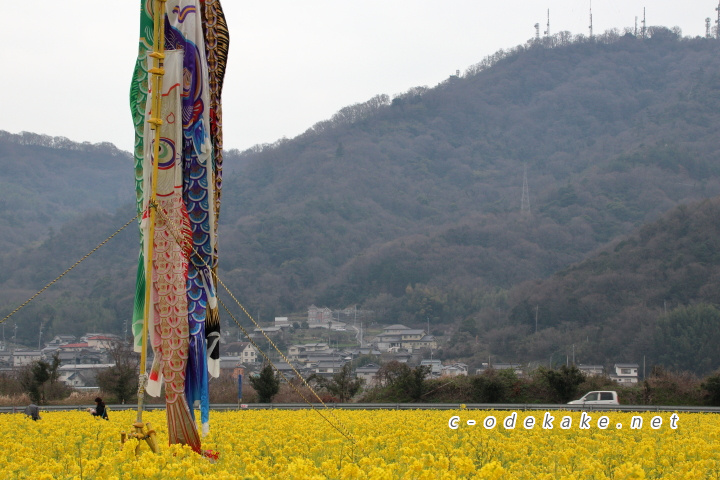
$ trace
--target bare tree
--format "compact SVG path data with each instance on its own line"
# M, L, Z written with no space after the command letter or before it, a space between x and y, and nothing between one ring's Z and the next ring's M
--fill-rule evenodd
M110 354L114 362L113 366L103 370L97 374L97 380L98 386L104 391L114 396L119 402L123 404L132 399L136 396L138 385L138 375L139 355L134 352L132 346L129 342L118 341L113 343L110 350Z

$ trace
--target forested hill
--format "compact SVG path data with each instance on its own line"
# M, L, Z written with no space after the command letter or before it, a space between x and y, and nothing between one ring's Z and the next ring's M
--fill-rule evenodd
M115 210L122 202L127 202L134 189L133 177L127 173L132 167L132 155L119 150L109 143L97 144L79 144L62 137L53 137L25 132L15 135L0 130L0 190L2 194L0 202L0 246L3 253L33 241L45 239L51 229L59 227L82 212Z
M677 207L657 221L645 225L628 237L613 243L591 258L568 267L545 280L526 282L513 288L508 296L509 310L500 325L493 316L481 315L479 320L487 332L485 341L526 360L560 354L556 360L564 362L570 346L574 344L576 356L580 363L638 362L645 356L650 365L659 362L667 367L706 374L720 366L720 311L717 307L720 292L720 197Z
M499 55L432 89L415 89L392 100L380 95L366 104L351 106L297 138L244 154L249 164L245 174L226 183L223 240L236 254L221 261L250 301L271 312L298 310L311 301L338 306L359 303L378 311L390 312L395 320L412 323L430 315L439 325L454 322L482 307L484 292L507 288L523 280L545 277L681 203L720 194L717 135L720 128L720 60L717 40L681 40L663 29L650 39L608 38L608 43L580 41L551 48L533 43ZM524 169L527 168L530 215L520 213ZM413 286L414 295L406 294L407 285Z
M512 287L527 281L547 278L682 204L720 195L720 165L717 161L720 113L720 43L714 39L682 39L667 29L653 28L648 39L608 34L590 40L562 35L501 52L432 88L414 88L394 99L382 94L363 104L349 106L294 139L258 147L231 157L236 172L225 176L220 231L220 274L241 300L263 318L303 311L312 303L337 309L352 305L375 312L371 321L424 326L429 319L433 331L455 341L445 352L447 358L487 358L487 353L517 355L502 338L521 332L511 318L517 304L528 299ZM132 277L135 256L126 261L96 267L83 278L66 283L69 297L86 304L93 274L107 279ZM130 309L128 291L110 288L97 294L98 308L119 327ZM5 256L0 265L10 273L2 286L29 291L38 286L28 273L33 266ZM530 212L520 212L524 171L527 176ZM52 242L70 241L70 227L54 236ZM41 245L33 261L49 263L48 259ZM601 323L612 319L610 313L592 320ZM131 237L126 251L136 250ZM646 301L638 292L638 305Z

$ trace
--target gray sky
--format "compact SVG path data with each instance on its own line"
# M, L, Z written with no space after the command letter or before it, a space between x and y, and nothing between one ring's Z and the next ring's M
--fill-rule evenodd
M243 149L259 143L271 143L283 137L292 138L346 106L365 101L378 94L396 95L416 86L433 87L458 70L462 71L496 51L522 44L535 35L535 22L545 30L549 8L551 33L562 31L588 35L590 0L289 0L222 0L231 36L229 63L223 93L225 147ZM129 83L137 52L140 1L134 0L24 0L20 1L0 0L3 8L0 17L0 92L0 129L15 133L25 131L69 138L74 141L111 142L125 151L132 150L133 133L128 104ZM633 27L637 16L639 26L646 6L647 25L679 26L685 36L705 35L705 18L717 19L717 0L596 0L592 2L594 34L613 28Z

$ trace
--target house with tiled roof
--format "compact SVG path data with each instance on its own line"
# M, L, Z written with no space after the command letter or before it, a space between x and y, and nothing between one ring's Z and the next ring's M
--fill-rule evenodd
M433 335L428 335L423 329L412 329L400 324L396 324L384 328L382 333L375 337L374 343L380 352L397 351L404 349L410 352L424 348L433 350L437 348L437 343Z

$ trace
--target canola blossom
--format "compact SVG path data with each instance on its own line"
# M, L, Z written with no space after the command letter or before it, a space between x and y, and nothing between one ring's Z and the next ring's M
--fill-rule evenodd
M120 443L120 431L130 431L136 415L134 411L112 411L110 421L99 420L82 411L42 412L42 420L34 421L22 414L0 414L0 478L7 479L224 479L532 479L697 479L720 478L720 415L676 412L675 429L670 425L671 412L586 412L591 418L582 429L582 412L551 411L552 423L540 411L517 411L514 429L504 428L504 421L512 412L459 409L455 410L335 410L325 413L326 418L349 432L355 441L350 441L330 425L327 420L311 410L253 410L213 412L211 433L203 439L202 448L220 452L215 463L197 454L187 446L169 445L165 411L144 412L143 419L156 429L160 452L153 454L145 443L133 439ZM643 418L642 428L630 429L633 416ZM569 417L570 428L560 428L561 417ZM597 422L604 414L609 420L604 430ZM650 426L654 417L660 417L661 422L656 430ZM454 416L456 428L450 428Z

